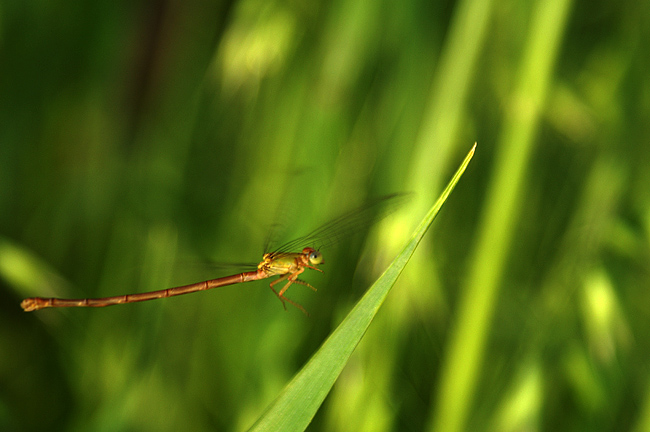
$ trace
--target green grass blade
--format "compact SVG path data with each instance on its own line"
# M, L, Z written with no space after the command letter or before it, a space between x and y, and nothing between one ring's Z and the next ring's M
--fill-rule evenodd
M488 338L492 331L492 323L504 275L512 270L508 268L508 259L512 249L511 245L523 205L522 196L526 195L526 186L530 181L528 170L537 139L536 132L544 114L543 107L552 81L553 67L562 47L562 37L572 4L571 0L540 0L535 3L528 38L521 63L517 84L510 99L517 108L506 115L502 134L496 143L494 177L487 189L486 206L476 238L475 249L470 255L471 262L456 314L456 322L450 330L447 350L436 389L434 416L428 429L431 432L459 432L467 429L466 425L471 416L473 398L481 379L480 373L487 351Z
M0 280L4 280L21 297L26 297L39 295L48 296L64 295L70 288L65 280L44 260L35 253L22 245L11 241L3 236L0 236Z
M324 343L318 351L271 404L250 430L255 431L301 431L306 429L347 362L352 353L362 338L393 285L399 276L444 203L464 172L475 152L475 144L441 195L417 228L411 239L402 251L362 298L339 326Z

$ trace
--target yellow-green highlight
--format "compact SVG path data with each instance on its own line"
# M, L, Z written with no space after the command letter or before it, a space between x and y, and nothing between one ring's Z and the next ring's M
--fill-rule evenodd
M497 152L492 181L490 185L474 251L471 254L469 273L466 285L462 287L462 299L456 316L441 372L441 381L435 392L435 406L429 430L439 432L460 432L464 430L474 402L472 397L483 362L486 344L511 242L519 212L518 202L525 191L525 179L530 157L535 144L534 135L537 130L555 60L557 56L571 2L567 0L539 0L533 10L532 23L516 86L510 99L509 116L505 122L503 132L497 144Z

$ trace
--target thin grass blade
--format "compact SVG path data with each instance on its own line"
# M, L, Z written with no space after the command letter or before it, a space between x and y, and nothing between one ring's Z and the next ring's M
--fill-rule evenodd
M303 368L283 390L251 428L250 431L301 431L306 429L327 395L385 299L391 288L403 270L444 203L464 172L472 157L476 148L475 144L441 195L422 221L403 250L393 261L388 268L370 288L344 320Z

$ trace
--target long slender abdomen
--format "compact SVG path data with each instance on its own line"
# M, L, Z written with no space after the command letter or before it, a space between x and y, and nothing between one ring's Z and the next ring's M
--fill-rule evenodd
M21 302L21 307L26 311L33 311L50 307L102 307L120 304L139 302L169 297L207 290L213 288L260 279L267 277L264 273L258 270L192 284L183 286L148 292L100 298L70 299L48 298L43 298L39 297L26 299Z

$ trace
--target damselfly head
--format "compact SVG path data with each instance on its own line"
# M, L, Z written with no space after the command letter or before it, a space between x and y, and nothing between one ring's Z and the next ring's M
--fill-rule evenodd
M320 251L318 251L312 248L304 248L302 252L303 254L307 256L310 265L317 265L322 264L324 263L324 259Z

